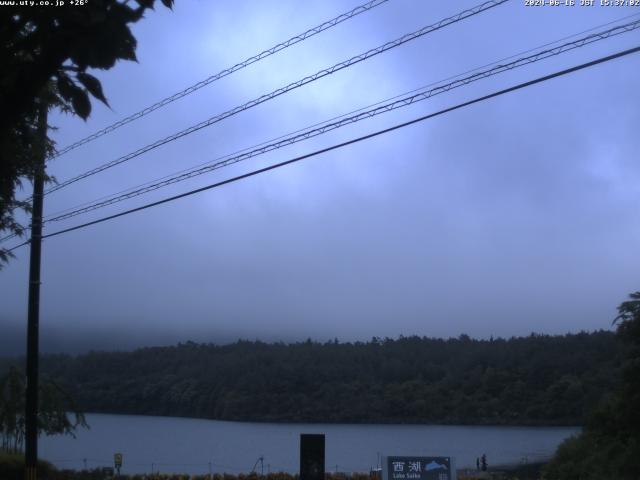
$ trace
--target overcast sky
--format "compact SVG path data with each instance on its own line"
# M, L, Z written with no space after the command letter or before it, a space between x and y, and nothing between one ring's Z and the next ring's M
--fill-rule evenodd
M640 164L639 53L473 106L271 172L135 214L46 240L43 246L41 318L43 350L121 349L141 345L170 344L185 340L227 342L240 338L293 341L306 338L351 340L403 335L490 337L610 329L616 306L631 292L640 289ZM460 73L640 11L621 7L526 7L523 0L512 1L339 72L45 197L47 215L193 166ZM88 122L53 113L54 136L60 148L271 46L358 5L358 1L248 1L220 2L177 0L173 13L160 7L135 26L139 63L123 63L99 75L112 109L97 104ZM49 172L62 181L312 73L477 4L473 1L392 0L381 6L217 82L134 123L49 163ZM93 213L46 226L50 232L201 186L365 134L550 72L639 44L640 34L634 31L419 103ZM23 349L26 322L28 250L24 247L0 273L2 349L12 354Z

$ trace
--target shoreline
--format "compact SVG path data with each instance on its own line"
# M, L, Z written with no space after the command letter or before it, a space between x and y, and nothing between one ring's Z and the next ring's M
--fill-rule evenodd
M583 429L584 425L531 423L511 424L505 423L501 424L477 423L433 423L378 421L362 421L340 422L322 420L314 421L308 421L286 420L281 421L248 419L239 420L235 419L225 419L205 417L197 417L177 415L146 414L144 413L128 413L87 411L82 414L86 415L114 415L121 416L170 419L169 418L188 420L203 420L207 421L240 424L283 425L313 425L366 426L409 426L432 427L497 428L540 428L551 429L555 428L560 429L570 428L575 429Z

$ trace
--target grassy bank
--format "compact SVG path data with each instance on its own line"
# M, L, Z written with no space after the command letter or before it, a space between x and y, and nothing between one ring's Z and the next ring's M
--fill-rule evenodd
M533 463L524 465L497 467L487 472L478 472L470 470L458 472L458 480L482 480L486 479L495 480L540 480L542 477L542 470L545 464L543 463Z
M0 451L0 479L5 480L24 480L24 475L23 471L24 467L24 456L22 455L8 453ZM67 478L58 470L48 462L40 461L38 463L38 468L41 480L64 480Z
M262 476L255 474L242 474L236 475L216 473L212 475L154 474L148 474L122 475L116 478L120 480L299 480L299 476L287 473L272 473ZM531 464L517 467L506 467L499 470L486 472L459 472L458 480L539 480L542 464ZM81 470L60 470L47 462L39 461L39 480L105 480L109 478L104 469ZM23 480L24 457L21 455L0 453L0 480ZM325 480L379 480L378 476L366 473L346 475L342 474L326 473Z

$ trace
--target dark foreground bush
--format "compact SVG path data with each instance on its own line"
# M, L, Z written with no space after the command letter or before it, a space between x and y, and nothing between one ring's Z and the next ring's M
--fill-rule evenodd
M280 472L278 473L271 473L262 477L256 474L245 474L233 475L229 474L199 475L173 474L150 474L120 475L117 480L299 480L299 476ZM77 471L73 470L59 470L47 462L39 462L39 480L104 480L109 478L105 473L104 469L97 469ZM24 456L20 455L0 453L0 480L23 480ZM327 474L325 479L330 480L378 480L377 477L372 477L368 474L339 475Z
M626 346L622 366L622 375L620 384L599 409L591 415L582 434L567 440L559 448L555 457L545 469L545 478L549 480L601 480L605 479L628 480L640 480L640 291L630 295L631 300L622 303L618 309L619 315L615 321L618 325L617 335Z
M0 452L0 479L5 480L24 480L24 457L23 455ZM58 476L60 472L48 462L40 461L39 460L38 465L41 480L61 480L65 478Z
M555 457L544 469L545 477L550 480L600 480L610 478L618 480L638 480L640 473L640 443L635 439L628 439L600 438L590 431L578 437L573 437L567 440L559 447Z

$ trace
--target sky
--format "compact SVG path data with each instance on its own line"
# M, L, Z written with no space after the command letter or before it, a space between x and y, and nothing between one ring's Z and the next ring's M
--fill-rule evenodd
M463 333L479 338L575 332L611 328L617 305L640 286L640 243L639 84L640 53L490 100L278 169L157 207L45 240L42 253L41 350L46 352L126 349L187 341L227 343L239 338L289 342L306 339L351 341L403 335L455 337ZM640 13L638 7L525 6L524 0L513 0L288 93L45 197L45 216L169 175L435 82L624 17ZM96 103L88 122L52 111L53 137L60 148L270 47L359 5L358 1L231 1L177 0L173 11L160 7L134 26L139 63L120 62L111 71L97 71L111 108ZM320 70L480 3L469 1L391 0L380 6L216 82L129 125L49 162L48 172L60 182ZM640 34L635 31L463 87L424 101L148 194L46 227L48 233L186 191L358 137L542 75L638 45ZM23 247L0 273L0 351L14 355L25 349L29 249Z

